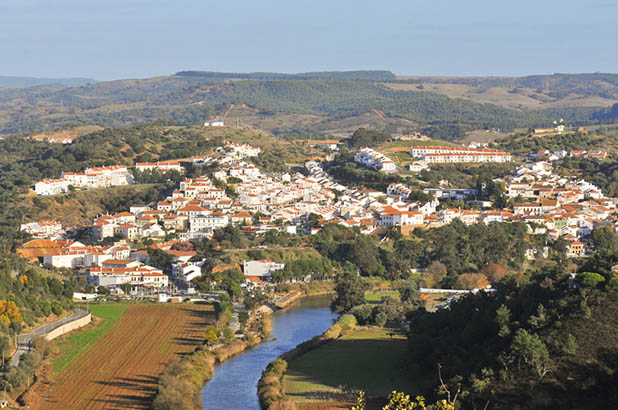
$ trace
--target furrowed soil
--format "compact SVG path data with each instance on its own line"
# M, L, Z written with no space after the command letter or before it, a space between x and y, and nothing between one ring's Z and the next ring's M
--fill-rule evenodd
M31 408L56 409L144 409L150 408L158 387L158 378L164 367L173 357L189 353L203 341L203 336L206 326L214 322L213 306L188 304L178 305L157 305L137 304L130 306L124 314L65 371L46 385L40 395L27 403Z

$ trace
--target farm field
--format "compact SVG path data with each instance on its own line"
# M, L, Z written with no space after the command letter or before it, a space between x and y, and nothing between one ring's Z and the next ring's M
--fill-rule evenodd
M29 403L32 408L59 409L146 409L150 407L158 385L158 377L167 362L175 356L190 352L202 341L205 327L214 319L212 305L171 305L134 304L127 307L125 312L81 354L72 361L69 366L52 381L45 392L41 392L40 403ZM90 341L90 337L82 337L86 341Z
M58 342L58 347L61 355L52 363L55 374L61 374L100 337L124 314L128 306L119 304L102 304L100 305L92 305L89 308L93 316L101 320L97 326L78 332L73 332Z
M400 334L393 334L391 329L377 328L364 328L352 332L334 341L302 355L289 363L283 382L285 393L304 409L339 408L334 405L347 406L353 398L346 395L341 386L365 390L368 397L385 398L394 389L414 395L416 390L406 358L407 344L405 336Z

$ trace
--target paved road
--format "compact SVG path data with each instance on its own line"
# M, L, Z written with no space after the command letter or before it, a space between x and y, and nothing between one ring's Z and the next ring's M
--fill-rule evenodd
M26 334L22 334L18 336L18 348L11 360L11 366L15 367L19 364L20 358L23 354L30 351L33 338L37 336L43 336L60 327L75 320L85 316L90 312L86 309L80 308L76 308L74 314L64 319L36 328L34 332Z

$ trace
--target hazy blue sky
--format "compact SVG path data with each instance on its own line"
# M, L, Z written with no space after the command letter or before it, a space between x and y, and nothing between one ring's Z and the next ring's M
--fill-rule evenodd
M0 75L18 75L55 77L84 76L101 80L163 75L186 69L241 72L256 71L296 72L321 70L388 69L398 74L421 75L517 75L562 72L618 72L618 0L528 0L509 1L493 0L384 0L380 1L348 0L244 0L226 1L192 0L0 0Z

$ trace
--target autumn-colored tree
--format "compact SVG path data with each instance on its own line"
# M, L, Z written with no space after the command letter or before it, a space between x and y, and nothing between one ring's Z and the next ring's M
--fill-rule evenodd
M205 342L209 345L211 345L215 343L219 340L219 332L217 328L213 326L211 326L206 330L205 337Z
M482 274L477 274L469 273L467 274L463 274L458 276L456 283L456 287L459 289L485 289L488 284L487 278Z
M493 263L488 263L482 268L481 273L486 276L489 283L494 284L498 283L501 279L508 275L508 270L499 264Z
M424 277L424 282L426 287L430 288L435 287L439 287L441 282L447 274L447 270L446 266L442 263L438 261L434 261L430 264L429 264L425 270Z
M0 300L0 317L3 316L7 318L8 320L13 321L20 323L22 322L22 317L19 309L16 304L12 301Z

